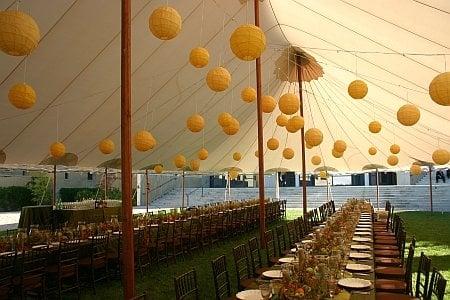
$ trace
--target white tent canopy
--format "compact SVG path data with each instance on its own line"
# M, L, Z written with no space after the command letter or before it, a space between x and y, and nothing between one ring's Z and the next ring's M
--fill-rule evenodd
M318 168L309 162L312 155L322 155L322 164L341 170L359 170L366 164L386 164L390 144L400 144L399 167L407 167L416 159L431 161L431 153L439 147L450 149L450 107L436 105L428 94L428 84L438 74L445 71L445 54L450 60L450 2L445 0L358 1L354 0L263 0L261 4L261 27L266 32L267 48L262 57L264 93L278 98L286 91L298 93L298 84L280 81L274 74L278 71L275 63L289 45L299 47L317 60L324 70L323 77L303 84L306 128L317 127L324 133L324 141L320 146L307 151L307 170ZM175 169L171 160L178 152L193 160L203 144L209 151L209 158L201 163L201 170L218 170L234 166L246 171L257 171L256 103L247 104L240 99L240 91L249 84L255 86L254 62L245 62L235 58L229 47L229 35L239 24L253 23L253 6L237 0L173 0L168 3L179 11L183 20L182 32L175 39L168 41L157 40L148 30L148 17L155 8L166 4L165 0L132 0L132 107L133 133L147 126L158 142L156 149L144 153L133 150L133 169L137 170L152 163L163 163L165 167ZM0 54L0 93L3 99L0 103L0 146L6 153L6 163L38 164L48 156L49 145L58 139L66 145L68 151L78 154L78 166L94 167L109 159L120 157L120 1L102 0L84 1L70 0L26 0L21 2L20 9L32 15L41 28L41 42L28 59ZM288 135L285 128L277 127L275 120L280 113L278 108L271 114L264 114L264 138L277 137L281 147L275 151L265 150L265 169L284 168L301 171L300 132ZM13 84L24 81L24 73L26 82L34 87L38 96L36 106L26 111L17 110L7 100L8 90ZM208 70L219 65L225 66L232 75L232 85L226 92L214 93L206 86L205 77ZM396 110L408 102L417 105L421 111L420 121L412 127L405 127L396 121ZM217 122L217 115L224 110L232 113L241 123L240 131L234 136L226 136ZM209 65L202 69L193 68L188 61L189 50L200 45L206 46L211 56ZM365 80L370 90L364 100L352 100L347 93L347 85L356 78ZM191 133L186 127L186 119L197 110L206 120L204 133ZM114 154L104 155L97 149L98 142L108 136L117 144ZM349 148L339 160L330 154L335 139L345 140ZM384 126L379 134L369 133L367 126L374 118ZM295 158L290 160L281 159L284 146L294 148ZM1 0L0 9L15 9L15 0ZM367 151L370 146L378 147L378 155L370 156ZM231 156L237 151L242 153L242 160L236 163Z

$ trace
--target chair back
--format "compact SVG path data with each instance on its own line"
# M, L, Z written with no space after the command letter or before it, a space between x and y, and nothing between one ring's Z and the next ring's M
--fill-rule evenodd
M406 264L405 281L407 285L406 288L407 294L410 294L412 290L412 269L414 254L415 246L411 243L409 247L408 255L407 259Z
M146 293L145 293L138 295L130 299L133 300L146 300L147 298Z
M67 277L78 276L79 258L79 243L67 243L61 242L60 244L58 256L58 273L60 277L63 273Z
M225 255L222 255L212 261L212 265L214 281L215 291L216 295L216 299L219 300L230 297L231 295L231 287L229 278L229 274L227 268L227 264Z
M286 244L285 234L284 227L283 225L280 225L276 227L276 231L278 247L278 256L282 256L283 251L284 251L287 249Z
M245 244L241 244L233 248L233 254L236 272L238 286L241 288L240 284L241 280L247 279L251 278L251 274L249 268L249 262L247 253L247 249Z
M47 252L45 251L39 251L31 250L23 252L18 261L21 261L20 268L20 284L22 285L28 282L38 282L43 286L46 274L46 265L47 261L45 256Z
M275 242L273 235L273 231L272 230L268 230L264 232L265 238L265 246L267 258L268 263L270 264L270 259L273 258L277 257L276 251L276 247Z
M256 275L256 270L262 267L262 261L260 253L259 243L257 238L255 237L249 239L248 242L250 257L250 261L252 268L253 274Z
M109 237L106 235L97 235L99 236L95 236L91 237L91 254L90 252L91 258L91 265L95 265L100 267L104 267L107 263L107 254L109 246Z
M199 299L199 292L197 284L197 277L195 269L193 269L185 273L178 277L174 278L175 290L176 296L176 300Z
M432 274L426 297L424 298L427 300L431 300L434 294L437 300L443 300L444 298L447 281L439 271L435 268L433 268Z
M0 257L0 299L7 299L9 298L12 286L12 281L14 274L14 270L16 262L16 258L17 252L10 252L12 253L5 254Z
M424 252L421 252L418 268L416 280L416 284L415 297L422 299L425 298L425 297L428 293L429 278L431 269L431 259L424 254Z
M296 225L294 221L291 221L286 223L287 230L288 244L289 247L293 246L296 242L298 242L296 231Z

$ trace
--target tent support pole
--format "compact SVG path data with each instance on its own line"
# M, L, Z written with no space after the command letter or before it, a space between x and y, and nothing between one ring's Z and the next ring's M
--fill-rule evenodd
M305 147L305 131L304 126L301 130L301 138L302 160L302 193L303 213L303 217L306 218L307 210L307 201L306 178L306 170ZM302 87L301 64L301 57L298 55L296 55L297 75L299 87L300 109L300 116L304 118L303 100Z
M380 169L376 168L376 197L377 211L379 211L379 170Z
M182 174L182 208L186 207L185 206L185 173L183 169Z
M121 3L121 147L122 197L122 224L123 246L123 291L124 299L128 300L135 296L134 246L133 241L132 204L132 180L131 135L131 0L122 0Z
M104 200L107 200L108 183L107 180L108 173L108 169L106 166L105 168L105 176L104 174L105 179L104 192Z
M57 177L56 175L57 167L55 163L53 170L53 193L52 202L52 206L55 207L56 203L57 186L56 181L57 181Z
M146 182L146 213L150 212L149 211L149 192L150 194L149 178L148 169L145 170Z
M429 166L429 187L430 203L430 211L433 212L433 201L432 184L432 168L429 164L428 168Z

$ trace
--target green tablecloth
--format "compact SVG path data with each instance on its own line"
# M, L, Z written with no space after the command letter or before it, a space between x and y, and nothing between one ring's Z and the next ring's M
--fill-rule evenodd
M53 225L53 211L52 206L48 205L43 206L28 206L22 207L18 228L29 228L29 226L34 224L45 225Z

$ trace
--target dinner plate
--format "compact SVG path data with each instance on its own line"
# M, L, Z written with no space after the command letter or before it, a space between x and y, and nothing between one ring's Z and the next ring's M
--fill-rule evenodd
M8 252L4 252L0 253L0 256L4 256L14 254L14 252L12 251L6 251Z
M352 240L356 242L372 242L372 239L371 238L363 237L354 237Z
M338 280L338 285L345 288L352 289L362 289L371 287L371 281L363 279L357 278L345 278Z
M371 228L373 227L369 224L359 224L355 227L360 228Z
M295 258L296 257L282 257L284 258L280 258L279 261L281 263L290 263L294 262Z
M372 225L372 222L370 221L361 221L357 224L360 225Z
M350 252L349 254L349 258L356 259L370 259L372 258L371 254L367 253L355 252Z
M236 294L236 298L240 300L263 300L263 298L259 289L249 289L251 290L246 290L239 292Z
M351 247L352 250L370 250L371 248L370 246L366 245L352 244Z
M276 279L280 279L282 278L282 274L281 270L269 270L264 272L263 271L262 275L267 278Z
M299 250L297 248L293 248L289 251L293 252L291 253L295 253Z
M371 236L372 234L371 232L365 231L356 231L355 230L354 235L358 235L363 236L363 235L367 236Z
M346 269L350 271L357 272L368 272L372 271L372 267L368 265L362 264L356 264L350 263L346 265Z
M42 245L36 245L32 246L32 249L44 249L49 247L49 246L45 244L40 244Z

